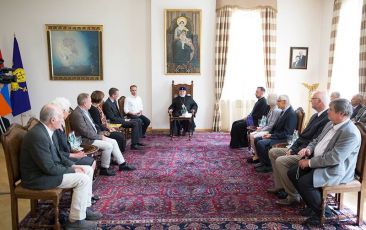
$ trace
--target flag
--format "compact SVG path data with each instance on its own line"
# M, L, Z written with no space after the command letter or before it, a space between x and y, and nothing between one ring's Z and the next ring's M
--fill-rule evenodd
M11 113L12 111L10 104L9 91L8 84L4 84L0 91L0 116L5 116ZM2 57L1 49L0 52L0 59L4 59ZM0 64L0 69L4 67L4 65L2 64Z
M15 82L11 83L11 93L10 97L11 101L12 111L13 116L16 116L31 109L26 81L26 77L22 62L19 48L18 43L16 37L14 37L13 56L13 64L12 68L14 69L13 74L17 78L17 82Z

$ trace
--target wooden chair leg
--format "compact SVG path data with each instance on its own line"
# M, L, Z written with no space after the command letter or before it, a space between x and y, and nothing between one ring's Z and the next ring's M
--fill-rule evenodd
M323 192L322 193L321 207L320 218L320 225L321 227L324 226L325 218L325 210L327 199L326 201L327 197L327 194Z
M12 224L12 228L13 230L17 230L19 229L19 225L18 208L18 203L17 198L13 195L11 195L11 208Z
M251 151L252 149L252 147L250 141L250 133L252 132L248 131L247 130L247 135L248 147L248 151Z
M38 200L36 199L31 199L30 201L31 211L31 215L32 217L36 217L37 213Z
M357 217L356 222L358 226L359 224L359 226L363 224L363 215L364 199L365 201L364 196L364 195L361 190L359 193L358 191L357 213Z
M339 193L338 208L338 210L342 210L343 208L343 200L344 198L343 193Z
M57 199L53 200L54 210L55 215L54 219L55 219L54 229L56 230L60 230L61 228L61 226L59 220L59 198L55 198Z
M172 141L173 139L173 127L172 122L174 121L170 120L170 136Z

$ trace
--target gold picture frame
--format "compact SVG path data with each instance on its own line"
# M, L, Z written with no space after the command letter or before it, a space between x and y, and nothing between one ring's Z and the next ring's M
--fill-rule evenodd
M201 9L165 9L165 25L164 29L165 53L165 75L185 75L200 74L201 72L200 60L201 32Z
M102 37L103 25L75 25L53 24L47 24L46 28L48 49L50 80L103 80L102 51Z

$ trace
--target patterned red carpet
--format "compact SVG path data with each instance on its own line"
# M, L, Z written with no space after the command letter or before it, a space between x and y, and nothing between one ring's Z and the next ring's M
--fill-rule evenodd
M264 174L255 173L253 167L247 163L245 159L249 154L246 149L232 150L228 146L230 136L226 133L195 133L191 141L186 137L175 138L172 142L168 136L160 134L151 135L142 141L147 144L144 151L128 151L124 155L128 162L136 165L137 170L132 172L119 172L113 177L98 177L94 184L94 192L102 198L93 206L94 210L102 211L104 217L99 223L100 229L265 229L308 229L300 224L306 219L299 215L299 205L286 207L275 204L276 197L265 190L273 185L270 173ZM340 221L336 218L327 220L326 229L339 229L348 228L355 229L353 216L347 211L343 210L339 217ZM44 207L38 218L27 217L22 223L24 225L36 221L49 221L51 214ZM64 196L62 220L66 219L67 205L70 201L69 196Z

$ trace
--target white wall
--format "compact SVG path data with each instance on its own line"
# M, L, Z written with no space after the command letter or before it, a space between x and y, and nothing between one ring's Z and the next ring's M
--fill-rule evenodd
M171 102L171 83L173 79L177 83L190 83L192 79L194 82L194 99L198 105L198 111L196 121L197 129L211 129L212 125L214 98L214 53L215 31L215 2L211 0L189 1L169 0L151 0L151 58L152 98L154 99L152 102L152 125L153 129L165 129L169 127L167 109ZM164 9L202 9L201 52L201 75L164 75Z
M11 66L11 62L13 46L13 32L17 36L26 73L32 108L30 115L38 116L41 106L50 100L58 96L66 96L75 106L77 93L84 92L90 93L97 89L107 92L110 87L114 86L120 89L122 95L129 95L128 86L133 83L138 85L139 92L144 101L146 115L152 118L152 129L168 129L167 108L171 101L171 81L190 83L192 79L195 85L194 90L194 98L199 105L199 109L196 120L198 129L210 129L212 125L214 98L214 63L215 29L215 0L202 0L198 1L190 0L181 1L175 0L111 0L107 1L93 0L80 0L76 1L68 0L59 1L53 0L13 0L1 2L0 14L3 21L0 32L0 47L7 66ZM300 84L304 82L312 83L317 82L321 83L320 89L325 89L328 57L330 25L333 0L278 0L277 31L277 72L276 83L277 93L285 93L289 95L294 107L302 106L306 112L307 104L307 89ZM104 26L103 39L103 57L104 81L49 81L49 74L45 24L95 24ZM201 75L164 75L164 9L202 9L201 54ZM291 46L302 46L309 47L308 70L297 70L289 69L289 54Z
M61 1L53 0L14 0L1 2L0 13L2 19L0 34L0 45L6 66L11 66L11 62L13 46L13 33L15 33L19 44L27 79L32 109L30 114L38 117L41 106L57 96L66 96L76 107L76 97L81 92L89 93L97 89L107 93L109 88L113 86L119 88L121 95L129 95L129 86L133 83L137 84L139 92L143 99L147 116L151 118L151 89L150 66L150 10L149 1L143 0L110 0L106 1L94 0L65 0ZM49 81L49 74L45 24L80 24L103 25L103 57L104 81Z
M277 59L276 92L280 94L288 94L292 104L295 108L301 106L307 111L307 89L301 84L304 82L312 84L315 83L321 83L319 90L325 90L324 80L327 76L326 74L327 68L330 30L330 20L332 8L332 0L326 0L322 1L316 0L277 0L278 11L277 18ZM289 69L289 63L290 47L309 47L308 60L307 70L299 69Z

